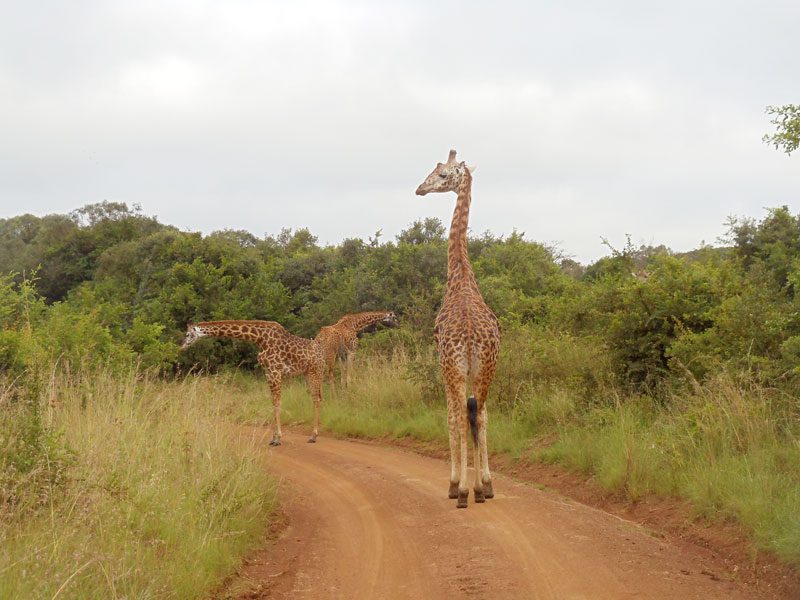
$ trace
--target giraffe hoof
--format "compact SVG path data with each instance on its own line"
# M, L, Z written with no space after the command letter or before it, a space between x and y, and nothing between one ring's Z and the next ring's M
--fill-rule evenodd
M467 508L468 504L468 491L463 493L459 491L458 496L457 504L457 508Z
M316 443L316 435L312 435L308 440L307 443Z
M269 442L270 447L271 446L277 446L281 445L281 443L280 439L274 438Z
M454 499L458 498L458 488L459 484L457 483L452 483L451 481L448 493L448 498L450 499Z
M474 502L477 503L484 503L486 499L485 494L481 491L474 491Z
M483 482L484 495L486 499L490 499L494 497L493 489L491 480L488 482Z

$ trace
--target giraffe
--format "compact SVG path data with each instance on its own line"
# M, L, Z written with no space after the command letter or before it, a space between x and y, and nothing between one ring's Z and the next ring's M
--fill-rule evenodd
M466 508L468 497L467 466L467 431L471 430L474 449L474 501L480 503L494 496L488 461L486 435L487 413L485 404L490 385L494 377L500 344L500 328L497 318L483 300L468 257L467 236L473 168L468 168L465 163L456 161L456 151L451 149L447 163L439 163L416 190L416 194L423 196L431 192L457 192L457 203L453 214L448 241L448 265L446 290L442 306L435 321L434 338L437 347L447 400L451 471L448 498L457 499L457 508ZM467 382L471 385L473 396L466 397Z
M397 318L394 312L388 311L372 311L344 315L333 325L322 327L315 339L322 346L326 365L326 372L329 382L333 385L333 373L336 357L340 357L342 368L342 383L346 385L350 384L353 362L359 334L366 331L370 331L379 325L393 327L398 324Z
M185 349L203 337L220 337L244 340L256 344L260 349L258 360L266 374L271 393L274 413L274 430L270 446L280 446L282 436L280 419L281 409L281 387L283 378L304 374L314 403L315 413L313 432L308 442L315 443L318 435L320 404L322 400L322 383L325 367L322 349L317 341L293 335L277 322L253 320L226 320L189 324L181 350Z

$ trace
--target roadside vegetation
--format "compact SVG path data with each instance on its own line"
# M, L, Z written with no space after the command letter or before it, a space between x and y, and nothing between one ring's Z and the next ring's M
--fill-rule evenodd
M0 597L171 597L200 598L229 573L264 531L275 502L275 488L263 471L263 441L241 437L233 423L269 423L272 407L251 346L231 340L203 339L183 354L177 349L187 322L229 318L277 320L298 335L310 336L345 313L377 309L395 310L403 326L363 337L356 363L356 379L350 389L327 390L321 421L331 431L366 437L394 436L446 442L445 407L430 331L444 290L447 229L434 218L414 223L392 241L349 239L336 246L321 246L307 229L260 238L243 231L220 231L207 236L179 231L120 203L101 203L64 215L0 219ZM800 566L800 304L800 218L781 206L757 218L730 219L720 243L678 255L665 248L623 243L592 265L582 265L516 232L503 238L487 233L470 239L470 256L486 299L503 323L503 349L490 400L490 441L493 451L558 464L594 476L607 490L636 500L651 494L688 498L700 516L739 522L751 532L756 545ZM305 422L313 409L301 381L285 390L283 415L288 422Z
M163 382L133 370L127 372L102 370L57 374L41 384L40 392L31 398L14 398L7 388L0 405L0 598L200 598L238 567L241 556L263 540L267 520L276 506L276 488L265 472L263 458L264 440L239 433L218 416L229 390L215 378L190 377L177 382Z

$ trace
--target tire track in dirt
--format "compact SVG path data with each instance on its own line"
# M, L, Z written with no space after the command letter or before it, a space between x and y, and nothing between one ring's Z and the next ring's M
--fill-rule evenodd
M761 597L745 586L718 578L702 558L656 537L638 525L529 485L495 474L495 498L479 506L471 501L467 510L458 510L446 494L450 468L445 462L393 448L320 437L318 444L307 444L305 436L288 433L280 447L268 450L268 469L283 479L282 501L289 523L278 540L256 554L241 571L234 598L358 599L521 598L543 600L703 599L743 600ZM265 436L265 429L251 428L252 435Z

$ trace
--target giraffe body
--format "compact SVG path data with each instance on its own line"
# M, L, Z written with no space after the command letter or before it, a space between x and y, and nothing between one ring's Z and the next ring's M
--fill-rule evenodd
M415 192L419 195L430 193L456 191L457 199L449 234L447 288L441 309L436 319L434 333L447 399L451 470L449 497L458 499L457 506L464 509L467 505L468 493L467 470L467 433L472 430L475 469L474 492L476 503L494 496L489 467L486 434L487 413L486 404L489 388L494 377L500 344L500 328L496 317L484 301L477 284L467 253L467 232L471 199L472 169L455 160L456 152L452 149L447 163L439 163ZM468 385L473 395L467 399Z
M372 327L382 325L392 327L397 325L397 318L393 312L385 311L371 311L345 315L333 325L322 327L315 339L322 347L325 361L327 379L333 384L333 371L337 356L341 361L342 371L341 375L343 384L349 385L351 377L359 333Z
M319 412L322 399L322 380L324 375L325 365L322 348L317 341L296 336L290 333L277 322L248 320L227 320L223 321L202 322L188 325L186 337L181 348L185 349L202 337L220 337L238 339L254 343L259 347L258 360L266 374L272 398L274 415L274 427L273 438L269 445L280 445L282 436L280 419L282 382L284 378L300 375L305 375L315 409L314 427L309 442L315 442L319 432Z

